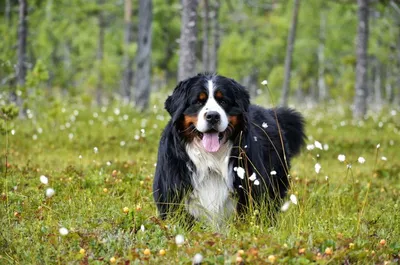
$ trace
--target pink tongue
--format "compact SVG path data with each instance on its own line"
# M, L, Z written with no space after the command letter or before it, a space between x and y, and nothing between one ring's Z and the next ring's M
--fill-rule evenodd
M218 133L204 133L203 135L202 142L203 146L207 152L216 152L219 150L220 146Z

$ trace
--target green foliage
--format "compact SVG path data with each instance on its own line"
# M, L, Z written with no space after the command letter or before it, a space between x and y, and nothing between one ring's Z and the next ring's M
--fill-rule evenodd
M134 58L138 44L124 45L124 1L113 2L92 0L88 1L47 0L29 2L28 66L35 66L40 61L41 67L47 70L49 76L47 84L51 87L50 92L59 88L66 92L91 94L96 90L99 72L103 74L103 91L109 96L119 91L123 69L123 54L127 51ZM293 2L287 0L269 3L233 0L221 2L219 22L221 31L221 36L217 72L242 81L254 72L258 73L259 82L272 75L275 80L270 80L271 88L278 91L282 86L282 79L277 76L284 64L287 36L292 15ZM293 57L292 92L302 83L306 93L315 85L319 68L317 54L319 44L324 40L325 76L331 96L349 102L353 97L354 83L351 75L347 76L348 65L355 66L355 40L357 25L357 4L348 2L310 0L301 4ZM153 0L152 72L157 80L164 79L163 84L176 83L175 77L177 71L180 28L180 0ZM394 76L398 72L396 52L399 31L397 15L394 10L386 1L371 4L369 56L378 59L383 69L388 69L387 79L383 77L381 82L395 85ZM15 50L17 39L17 15L18 3L11 0L12 10L11 19L6 23L0 24L0 35L4 36L0 46L0 88L14 89L15 79L14 66L17 60ZM101 63L96 60L99 31L99 16L103 17L105 30L104 58ZM138 15L138 5L134 3L132 12L133 38L137 37ZM197 54L199 70L201 63L202 26L199 26ZM321 16L326 16L325 40L320 39L321 23ZM5 13L1 11L0 19L4 19ZM199 16L198 25L202 22Z
M43 62L40 60L38 60L35 65L35 66L31 72L29 72L26 78L26 85L29 87L35 88L39 86L39 84L48 80L49 76L47 69Z
M19 110L14 104L4 104L0 106L0 134L3 135L10 132L11 130L7 124L18 116Z

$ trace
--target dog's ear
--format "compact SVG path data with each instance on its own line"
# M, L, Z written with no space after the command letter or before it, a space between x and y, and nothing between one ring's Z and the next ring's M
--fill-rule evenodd
M230 84L234 93L234 95L236 102L239 106L239 107L244 114L247 113L249 105L250 105L250 98L249 93L246 88L237 82L233 79L229 79L231 84Z
M172 94L167 99L165 103L165 108L168 112L172 118L172 122L175 123L179 118L183 112L187 102L187 98L186 96L187 92L188 80L186 80L179 82L179 83L175 88Z

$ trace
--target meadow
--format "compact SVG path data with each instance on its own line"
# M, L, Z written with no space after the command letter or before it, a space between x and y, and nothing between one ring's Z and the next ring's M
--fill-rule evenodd
M28 102L27 118L6 121L6 129L0 136L1 165L0 170L0 264L192 264L194 257L206 264L398 264L400 259L400 114L398 109L388 107L380 112L372 112L362 121L352 121L349 105L332 103L324 107L307 108L298 104L307 121L307 144L299 156L293 160L291 172L292 185L284 206L278 214L274 223L263 210L249 213L244 220L231 220L224 231L216 231L199 223L189 229L175 220L162 221L158 218L152 196L152 187L159 137L169 118L163 107L164 96L154 96L152 106L147 113L136 113L131 106L116 100L103 107L93 107L82 98L41 100Z

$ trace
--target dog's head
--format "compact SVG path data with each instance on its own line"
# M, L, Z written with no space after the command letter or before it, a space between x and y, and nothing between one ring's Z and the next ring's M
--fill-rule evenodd
M173 124L184 141L189 142L196 140L201 141L202 145L207 152L217 152L222 143L236 136L238 132L244 128L246 120L246 116L249 104L249 95L244 87L232 79L217 75L207 74L198 74L198 75L180 82L174 90L173 94L169 96L165 103L165 107L172 117Z

